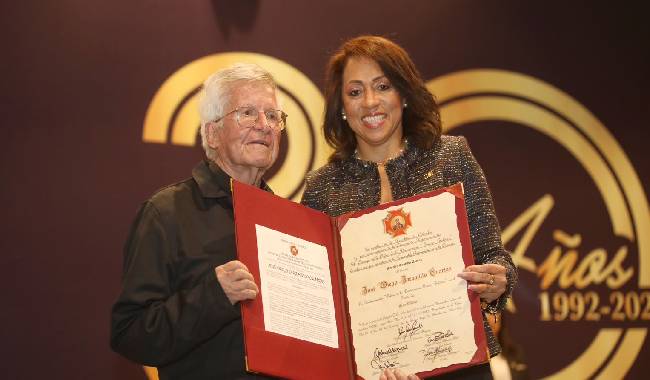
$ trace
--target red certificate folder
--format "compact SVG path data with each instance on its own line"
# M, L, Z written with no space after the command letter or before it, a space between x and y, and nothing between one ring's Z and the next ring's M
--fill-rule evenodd
M233 181L233 193L238 259L247 265L261 290L256 229L255 225L259 225L324 246L328 254L329 267L332 279L332 293L338 337L338 349L265 330L262 299L261 295L250 301L242 302L241 307L244 332L247 371L292 379L362 379L356 371L345 284L345 276L341 254L339 231L348 220L376 210L381 210L426 197L432 197L446 191L456 196L455 205L463 258L465 266L474 264L461 184L426 193L333 218L325 214L237 181ZM469 363L460 363L416 374L421 378L437 375L489 361L479 297L469 290L467 294L471 304L471 314L474 325L474 338L477 349Z

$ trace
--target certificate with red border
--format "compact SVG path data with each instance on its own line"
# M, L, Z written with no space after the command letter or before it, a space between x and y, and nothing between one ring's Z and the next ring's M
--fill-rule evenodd
M414 196L334 218L248 185L233 181L233 193L238 257L251 271L260 290L258 298L241 303L248 371L293 379L376 379L383 368L399 368L406 373L417 373L421 378L444 373L486 362L489 358L478 296L467 289L467 283L455 275L474 262L461 184Z

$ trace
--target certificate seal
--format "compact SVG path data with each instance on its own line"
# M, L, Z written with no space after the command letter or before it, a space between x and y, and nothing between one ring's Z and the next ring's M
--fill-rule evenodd
M406 213L402 208L396 210L388 211L388 215L383 220L384 229L385 233L389 234L394 238L401 235L405 235L408 228L412 226L410 217L410 213Z

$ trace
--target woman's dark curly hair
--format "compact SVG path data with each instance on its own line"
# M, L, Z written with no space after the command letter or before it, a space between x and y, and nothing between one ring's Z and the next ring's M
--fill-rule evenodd
M352 57L365 57L373 60L378 63L383 72L408 105L404 110L402 120L404 135L410 143L425 149L431 148L441 134L441 124L438 106L433 96L427 89L418 71L407 53L395 43L385 38L377 36L359 36L345 42L331 58L326 69L325 86L325 97L326 105L323 129L326 141L335 150L329 161L336 161L346 159L354 153L357 145L355 134L341 116L343 107L342 96L342 77L347 61Z

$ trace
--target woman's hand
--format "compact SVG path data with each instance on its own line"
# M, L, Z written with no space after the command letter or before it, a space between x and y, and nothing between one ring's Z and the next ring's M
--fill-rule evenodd
M465 268L463 272L459 273L457 276L464 279L469 283L468 288L479 294L480 298L489 303L497 299L505 292L507 283L506 270L504 266L496 264L485 264L481 265L472 265Z
M384 369L380 375L379 380L420 380L419 377L414 374L406 375L399 369Z

